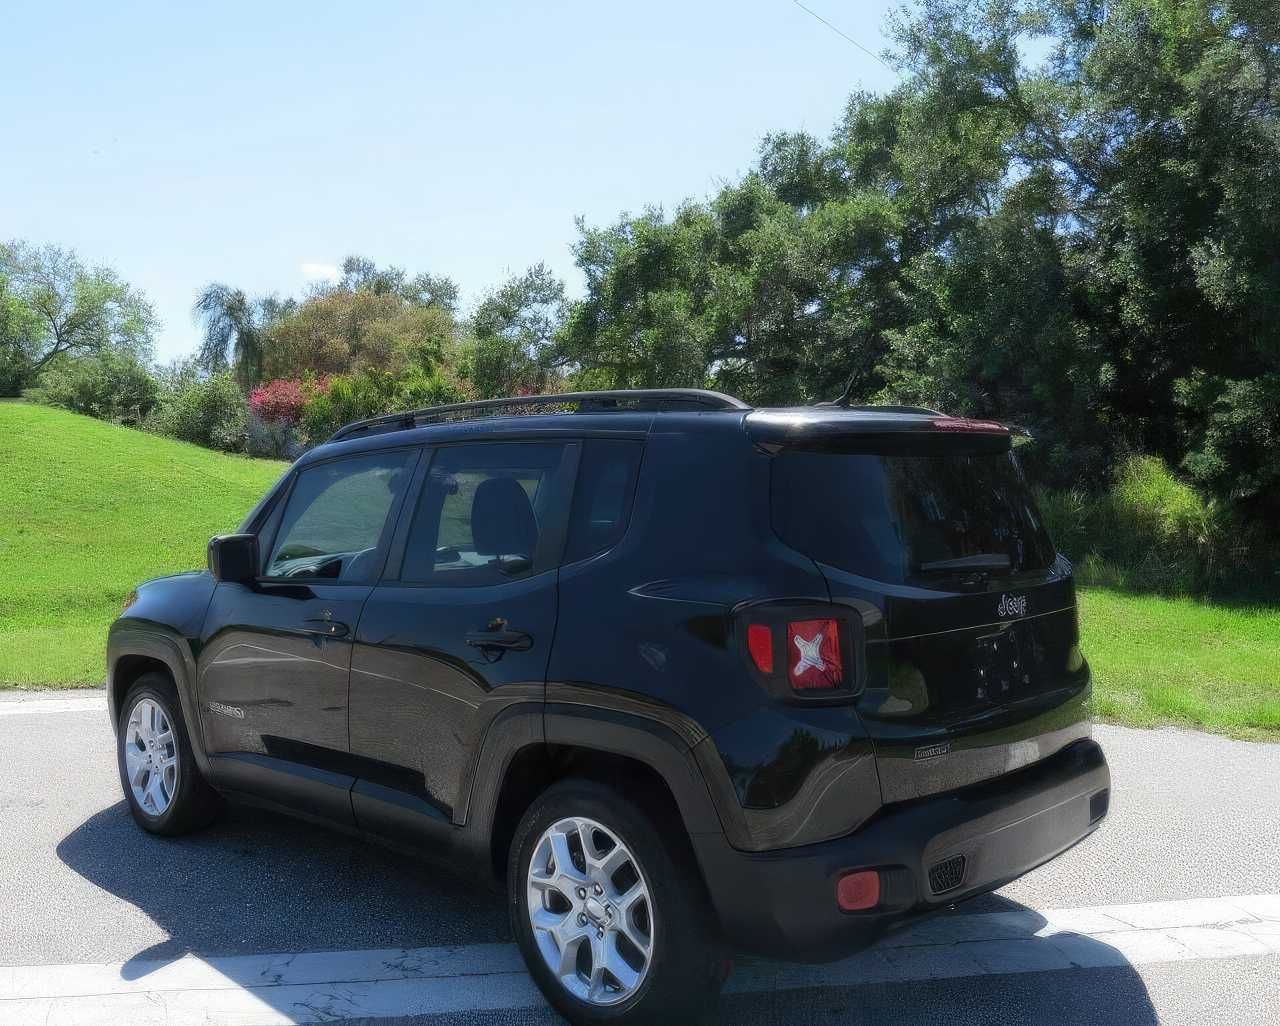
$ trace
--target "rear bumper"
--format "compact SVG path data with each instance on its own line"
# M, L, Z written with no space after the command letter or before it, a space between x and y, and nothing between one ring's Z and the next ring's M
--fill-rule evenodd
M1085 738L1033 766L962 790L884 808L854 834L831 841L769 853L747 853L731 848L722 836L699 835L692 839L725 935L742 950L797 961L821 961L839 958L869 944L886 931L917 916L1000 887L1068 849L1096 829L1106 813L1111 777L1102 751L1095 741ZM873 868L881 871L881 902L870 912L844 913L835 904L836 882L846 871ZM931 888L929 870L941 863L957 866L961 856L964 868L959 884L937 894L934 889L952 883L938 879Z

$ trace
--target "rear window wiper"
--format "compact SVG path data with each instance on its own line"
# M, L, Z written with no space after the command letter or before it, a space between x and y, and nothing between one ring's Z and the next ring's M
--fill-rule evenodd
M918 566L919 572L976 571L993 571L1010 569L1012 564L1009 555L1002 553L982 553L922 563Z

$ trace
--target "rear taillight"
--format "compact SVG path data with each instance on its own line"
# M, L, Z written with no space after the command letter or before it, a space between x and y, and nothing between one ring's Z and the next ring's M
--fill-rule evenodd
M852 655L849 650L849 625L841 618L815 615L823 607L805 606L788 608L772 605L745 613L745 639L746 653L754 670L782 693L819 697L828 692L853 688Z
M767 624L749 624L747 638L748 649L753 662L758 670L766 675L773 673L773 653L772 630Z
M829 689L839 687L844 679L842 655L837 621L832 618L787 622L788 677L792 688L798 691L814 689Z

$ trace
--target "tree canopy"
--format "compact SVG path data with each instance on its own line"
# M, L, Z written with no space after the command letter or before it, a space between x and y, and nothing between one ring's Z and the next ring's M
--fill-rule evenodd
M0 389L11 393L34 381L40 372L60 357L97 355L107 351L142 361L149 359L157 321L151 307L141 293L120 279L111 268L86 266L74 252L49 245L39 247L19 240L0 245Z
M853 401L910 403L1027 425L1039 440L1026 451L1030 472L1048 485L1101 484L1132 453L1158 456L1207 494L1264 519L1280 511L1280 14L1274 0L922 0L899 13L891 25L899 84L884 94L855 93L827 138L783 130L765 136L750 170L705 200L620 216L612 225L580 225L574 253L586 287L574 300L543 263L511 277L464 312L452 280L349 256L338 279L298 298L254 297L231 285L211 283L195 302L204 337L198 360L206 376L231 371L243 392L274 378L314 384L314 438L334 419L405 405L572 387L712 386L761 404L807 403L847 393ZM106 269L88 269L67 251L16 244L0 247L0 389L13 392L58 358L109 350L146 358L155 321L144 299ZM106 363L75 386L112 379Z
M901 84L885 95L855 94L828 140L783 131L764 138L755 168L709 200L625 217L607 228L583 228L575 253L587 286L559 333L556 360L602 383L620 385L714 385L763 403L807 402L838 395L848 383L855 400L911 402L1026 423L1042 435L1038 471L1059 483L1102 472L1125 450L1160 453L1214 491L1239 499L1280 501L1280 235L1280 10L1265 0L1211 4L1198 0L990 0L925 0L893 22Z

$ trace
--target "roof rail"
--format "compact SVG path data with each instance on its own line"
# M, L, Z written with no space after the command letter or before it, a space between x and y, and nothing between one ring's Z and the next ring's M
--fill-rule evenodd
M545 412L607 412L623 410L711 410L750 409L748 405L735 397L709 390L676 388L591 391L501 398L449 404L390 414L353 422L341 427L327 440L333 443L366 431L404 429L436 422L473 419L480 416L508 411L510 415L525 415L552 407L573 407L562 411L550 410Z

